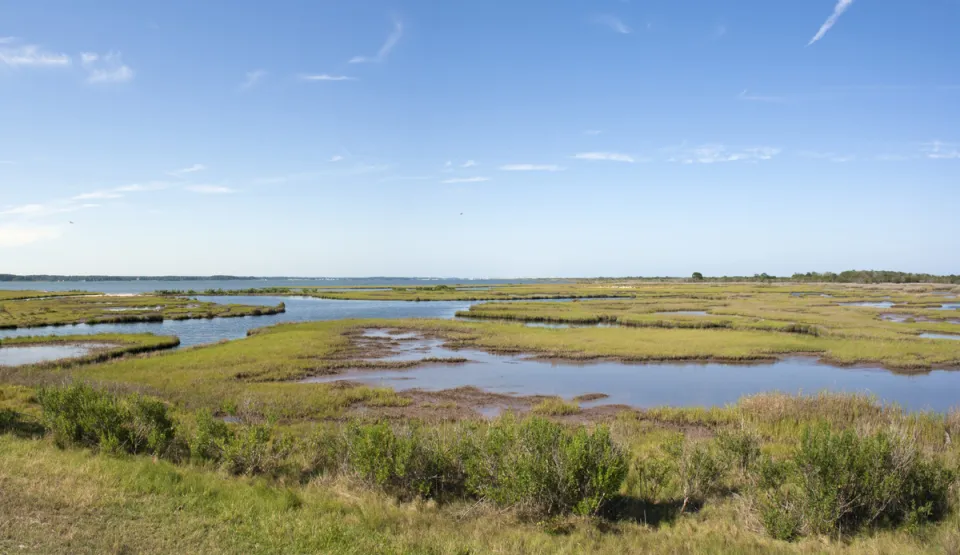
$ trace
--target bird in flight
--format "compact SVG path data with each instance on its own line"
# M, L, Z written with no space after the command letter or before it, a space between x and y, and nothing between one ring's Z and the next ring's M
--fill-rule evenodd
M73 221L69 221L69 224L73 225L74 223Z

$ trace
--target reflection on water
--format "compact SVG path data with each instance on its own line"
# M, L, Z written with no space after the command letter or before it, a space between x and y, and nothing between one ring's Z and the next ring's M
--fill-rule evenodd
M304 383L318 383L347 380L392 387L397 390L420 389L436 391L472 385L493 393L528 395L558 395L568 399L588 393L604 393L610 396L595 404L624 404L642 407L667 405L676 406L723 406L745 395L773 391L792 393L814 393L822 391L874 394L883 402L896 402L909 409L946 411L960 404L955 393L960 387L960 372L935 371L919 376L899 375L880 368L840 368L818 363L814 358L790 358L778 362L753 365L710 363L628 363L601 361L575 363L537 360L529 355L498 355L476 350L454 350L444 347L441 340L404 338L394 346L395 354L378 360L420 360L426 358L466 358L472 362L464 364L432 364L408 370L350 371L340 375L309 378Z
M96 349L110 347L112 345L88 343L81 345L54 345L32 346L8 346L0 347L0 366L15 366L84 356Z
M869 307L874 308L890 308L895 304L890 301L881 301L879 302L860 302L842 303L838 303L842 306Z
M959 340L960 340L960 335L941 334L935 333L921 333L920 338L933 339Z
M183 347L245 337L248 330L283 322L323 321L341 319L382 318L452 318L457 311L468 309L472 302L458 301L442 301L422 303L399 301L374 301L332 300L303 297L275 297L271 296L213 297L200 296L198 300L217 302L269 306L274 306L282 302L286 305L286 313L273 315L174 321L87 325L83 324L67 326L0 330L0 338L40 335L85 335L101 333L153 333L159 335L177 335Z

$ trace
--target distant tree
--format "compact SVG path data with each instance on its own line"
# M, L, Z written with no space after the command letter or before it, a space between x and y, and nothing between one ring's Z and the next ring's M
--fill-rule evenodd
M692 279L697 281L701 281L705 278L701 272L693 272L692 277Z

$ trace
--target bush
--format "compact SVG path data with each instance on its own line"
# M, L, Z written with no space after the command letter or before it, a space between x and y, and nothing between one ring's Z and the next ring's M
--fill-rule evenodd
M426 431L418 427L405 427L396 430L386 423L368 424L364 425L355 423L347 428L346 440L349 463L353 470L364 479L402 497L442 498L446 496L463 495L465 480L458 457L454 456L455 447L444 441L437 431Z
M720 430L717 436L717 444L720 456L726 465L741 472L746 473L753 469L760 456L760 438L754 433L743 430L731 431Z
M119 397L82 384L59 388L45 388L38 391L37 398L43 410L44 425L53 433L54 441L61 447L72 445L98 448L107 452L137 454L141 453L164 454L175 435L174 424L168 413L166 405L158 400L136 394L124 397Z
M913 442L903 436L882 431L862 437L852 431L834 432L826 424L804 429L799 446L789 463L774 463L767 461L760 465L756 498L762 522L771 536L789 540L804 532L836 536L854 533L865 527L892 527L905 524L914 527L942 518L949 508L949 490L956 476L938 459L925 457Z
M717 490L720 485L720 481L725 469L721 459L707 443L689 441L682 437L679 437L665 446L665 451L674 458L678 482L683 502L680 510L682 514L691 502L702 503L706 498Z
M478 432L468 463L468 487L476 494L503 506L514 506L533 513L556 514L572 511L579 514L594 514L619 491L627 472L627 461L623 451L613 443L607 428L601 427L590 433L583 427L573 432L559 424L540 418L532 418L519 421L508 415Z
M224 421L217 418L208 410L200 410L195 414L193 429L185 433L188 437L188 445L191 459L196 462L205 461L220 462L223 458L223 448L229 441L231 434L229 427Z
M293 448L293 442L289 436L281 435L275 435L269 425L259 424L255 425L240 425L233 433L219 439L216 443L222 455L222 466L227 472L237 475L256 475L260 474L273 475L277 474L285 464Z

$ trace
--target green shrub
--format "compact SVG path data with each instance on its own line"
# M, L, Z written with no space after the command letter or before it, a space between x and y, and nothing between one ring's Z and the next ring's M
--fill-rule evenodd
M285 435L275 435L270 425L239 425L234 432L218 440L217 445L222 454L222 466L227 472L237 475L257 475L261 474L274 475L278 473L285 464L293 448L293 439Z
M760 438L754 433L744 430L730 431L720 430L716 438L720 456L726 465L743 473L750 472L760 457Z
M943 517L949 509L949 493L956 476L941 460L923 455L913 441L903 436L882 431L862 437L853 431L834 432L827 424L804 428L799 446L788 463L762 462L758 471L756 503L761 513L761 519L771 536L789 540L803 532L836 536L855 533L866 527L918 526Z
M601 506L618 492L627 472L627 461L623 451L613 443L607 428L601 427L590 433L583 427L573 432L559 424L540 418L532 418L520 421L508 415L478 431L468 462L468 487L477 495L504 506L514 506L534 513L557 514L571 511L581 514L595 514Z
M346 439L349 464L356 473L364 479L402 497L440 498L453 495L462 495L464 491L465 477L460 467L459 457L454 456L454 447L443 440L436 430L426 431L419 427L411 426L395 429L386 423L366 424L353 423L347 428Z
M709 444L702 442L694 442L686 439L681 436L668 443L664 449L675 461L676 476L682 499L681 513L683 513L691 502L699 504L703 502L708 496L716 492L720 486L725 467L720 457Z
M62 447L74 445L98 448L106 452L135 454L142 453L163 454L174 438L175 430L166 405L158 400L136 394L122 397L96 390L89 386L80 384L66 387L40 389L37 394L37 399L43 410L44 425L52 432L55 442Z
M223 458L223 446L227 444L232 434L227 424L222 420L217 418L208 410L201 410L195 413L193 429L184 433L189 437L187 441L191 459L196 462L205 461L220 462Z
M665 490L670 486L672 478L676 471L676 466L669 459L653 457L644 457L633 462L632 471L627 479L627 490L641 499L652 502L659 502Z

